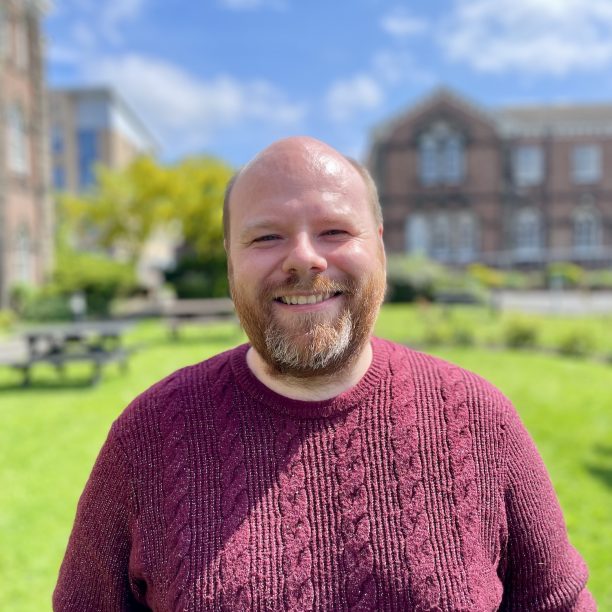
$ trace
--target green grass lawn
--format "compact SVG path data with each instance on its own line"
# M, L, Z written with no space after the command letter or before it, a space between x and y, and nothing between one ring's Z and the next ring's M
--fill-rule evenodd
M68 377L76 383L70 387L59 385L54 372L43 368L34 371L35 386L27 391L16 387L20 378L8 370L0 372L0 610L37 611L50 609L50 596L64 552L78 497L112 421L134 396L174 369L203 359L242 341L244 335L232 324L187 329L180 343L169 342L165 329L152 321L135 327L128 341L142 346L131 358L129 374L121 376L113 366L106 369L101 384L93 389L78 382L87 380L88 369L74 366ZM572 541L586 559L591 569L590 586L603 610L612 610L612 529L609 518L612 505L612 444L611 433L612 366L539 354L466 348L436 349L435 353L477 372L494 382L513 400L538 445L551 474L567 520ZM379 324L378 334L404 341L417 339L423 316L411 308L386 307Z

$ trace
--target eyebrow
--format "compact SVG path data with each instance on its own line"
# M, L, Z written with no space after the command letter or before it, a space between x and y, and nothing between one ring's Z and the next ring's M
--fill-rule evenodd
M247 223L240 233L240 237L242 238L256 232L264 230L266 231L270 230L275 231L283 222L283 220L279 221L278 219L266 218L265 217ZM350 223L354 225L357 220L353 215L339 213L341 214L325 215L320 217L317 221L317 225L329 225Z

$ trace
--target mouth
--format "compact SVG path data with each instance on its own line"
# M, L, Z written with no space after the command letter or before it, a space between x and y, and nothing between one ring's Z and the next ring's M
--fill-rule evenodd
M279 296L274 299L276 302L288 305L311 305L321 303L343 294L338 290L337 292L332 292L302 295L285 295Z

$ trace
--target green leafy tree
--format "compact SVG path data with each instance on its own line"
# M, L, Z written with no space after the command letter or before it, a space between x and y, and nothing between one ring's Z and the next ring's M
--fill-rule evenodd
M222 203L225 186L232 174L231 168L219 160L207 157L190 158L169 166L162 166L150 157L143 156L136 159L121 171L97 168L97 186L89 193L77 196L67 194L61 198L61 215L65 217L71 234L75 237L77 242L122 253L126 259L133 263L137 261L147 240L158 228L179 227L188 249L202 255L218 254L222 252Z

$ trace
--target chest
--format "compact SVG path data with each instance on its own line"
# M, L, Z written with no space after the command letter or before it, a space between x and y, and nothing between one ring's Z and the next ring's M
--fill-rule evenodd
M155 501L158 511L142 516L139 532L149 581L167 581L162 590L170 596L164 609L227 610L494 610L501 599L501 586L496 573L499 545L496 509L500 504L491 488L482 484L469 445L449 443L448 436L433 436L426 442L413 420L382 414L366 420L356 411L337 422L322 426L285 420L244 428L239 418L207 423L198 436L186 436L172 455L163 455Z

